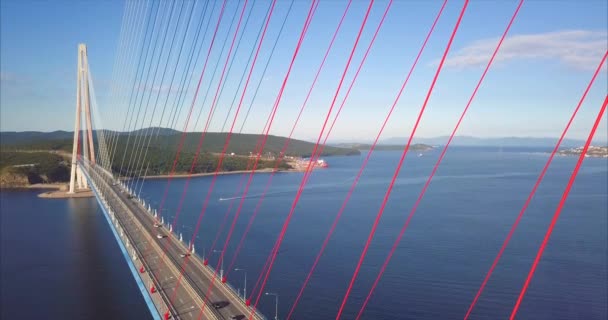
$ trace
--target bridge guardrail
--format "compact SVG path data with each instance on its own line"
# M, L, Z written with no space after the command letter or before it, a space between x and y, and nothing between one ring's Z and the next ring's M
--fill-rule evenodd
M160 282L153 273L148 272L154 277L153 281L158 289L165 304L171 306L167 308L171 310L175 318L179 318L177 311L172 305L168 296L164 288L162 287ZM203 304L210 305L209 301L204 301L200 295L192 287L192 279L188 279L188 284L184 287L197 299L201 305ZM131 214L137 218L132 220L137 222L145 237L159 249L161 249L141 224L141 223L135 214ZM130 212L132 210L122 202L114 189L107 185L108 182L102 179L108 190L112 190L115 198L117 198L120 205L126 212ZM217 319L223 319L224 317L214 308L207 308ZM141 260L146 266L147 271L151 269L143 257L139 249L134 246L133 247L137 250ZM174 273L179 274L176 268L171 264L166 264L171 268ZM125 229L123 224L118 217L116 219L123 230ZM129 232L124 232L133 244L135 243L128 233ZM93 170L89 170L96 173L99 177L99 174ZM90 169L90 166L85 166Z
M135 221L142 233L149 241L153 242L157 249L161 249L159 245L154 241L149 233L143 226L141 221L139 215L133 213L131 209L123 202L115 189L111 187L112 182L114 178L105 170L101 172L96 171L97 166L91 166L87 164L85 167L90 170L85 171L94 172L99 179L104 183L106 189L111 191L113 195L118 201L123 210L132 215L132 220ZM203 291L191 277L188 273L182 273L187 282L186 290L190 291L199 300L200 304L210 306L207 310L212 313L217 318L222 319L224 318L215 308L211 307L212 303L208 299ZM215 279L220 282L216 285L225 289L224 292L231 296L233 300L243 304L243 308L249 312L253 309L253 315L255 320L267 320L264 316L251 306L246 306L244 299L238 295L235 289L228 283L222 283L220 279ZM215 277L215 271L209 266L205 266L198 255L194 254L192 257L196 264L200 266L202 271L207 273L210 279ZM171 305L166 293L159 280L153 274L155 283L166 305ZM167 254L173 263L167 264L175 274L180 274L173 264L180 265L180 261L178 261L172 256ZM141 260L146 266L147 270L151 270L137 246L133 246ZM176 243L187 251L183 242L179 241L174 233L170 232L167 234L174 239ZM147 210L139 202L133 201L132 205L142 210L147 213ZM132 243L135 243L129 233L125 233ZM177 314L177 311L171 306L172 313ZM123 229L125 229L123 223L117 218Z
M267 318L262 315L258 310L253 308L253 306L246 306L243 299L238 295L232 286L228 282L222 284L221 279L217 285L218 286L220 285L225 287L227 293L231 295L235 301L243 302L245 309L254 309L254 319L261 320L266 320ZM191 256L193 261L198 264L202 271L208 273L210 278L215 277L216 273L214 269L207 265L207 266L204 265L200 256L199 257L196 253ZM176 241L186 252L188 249L182 241ZM170 236L178 240L173 233L169 233Z
M172 306L167 298L166 294L160 285L160 282L156 276L153 273L149 272L145 274L145 276L149 277L151 282L155 285L161 295L162 302L167 310L171 310L171 313L175 319L180 319L177 310ZM136 243L133 239L128 232L125 232L126 229L119 217L118 218L114 212L113 217L116 222L120 227L122 231L123 236L127 238L129 242L133 244L131 246L136 253L142 263L147 270L151 270L150 266L144 258L143 260L143 255L139 249L135 244ZM96 180L91 179L91 185L99 190L95 182ZM139 273L138 274L141 279L145 283L144 275ZM157 307L160 315L164 312ZM154 298L152 295L151 297L154 302ZM114 211L117 210L113 207ZM125 247L129 247L128 245Z

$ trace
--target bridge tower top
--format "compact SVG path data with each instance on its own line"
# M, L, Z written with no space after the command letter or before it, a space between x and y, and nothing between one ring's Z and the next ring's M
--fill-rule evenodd
M84 111L85 123L84 121L82 136L82 154L85 162L89 162L95 165L95 150L93 140L91 114L91 103L89 87L89 76L87 50L86 44L80 43L78 46L77 85L76 100L76 110L74 127L73 146L71 166L71 171L69 189L69 193L74 193L77 187L81 189L87 189L88 187L85 177L78 165L79 150L80 152L79 144L81 140L81 120Z

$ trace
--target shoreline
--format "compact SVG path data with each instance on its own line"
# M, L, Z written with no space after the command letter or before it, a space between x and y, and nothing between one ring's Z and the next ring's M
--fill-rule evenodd
M28 185L10 186L0 186L0 190L26 190L33 189L54 190L58 190L67 189L68 185L67 181L66 183L40 183Z
M183 178L194 177L213 176L216 172L207 172L203 173L198 173L192 174L182 173L171 175L173 176L167 174L163 175L153 175L143 176L144 179L159 179L176 178L180 179ZM251 173L251 170L237 170L233 171L224 171L218 172L218 175L225 175L236 174ZM264 169L256 170L254 174L263 173L271 173L275 170L266 168ZM287 173L298 172L304 172L304 170L292 169L286 170L276 170L276 172L283 172ZM124 178L124 180L128 180L131 178Z
M87 189L77 190L73 193L68 193L66 189L57 190L49 191L38 194L38 198L55 199L80 198L90 198L95 196L92 191Z
M42 193L58 192L62 191L65 192L68 188L68 181L63 183L41 183L28 185L8 186L0 186L0 190L14 191L17 190L52 190L49 192L44 192ZM193 174L181 173L171 176L167 174L163 175L153 175L143 176L143 178L152 180L157 179L165 179L170 178L181 179L191 177L196 177L213 176L216 172L206 172L204 173L197 173ZM251 170L235 170L233 171L226 171L218 172L218 175L245 174L251 173ZM277 173L297 173L306 171L305 168L297 169L280 170L282 169L276 170ZM255 174L267 174L276 171L271 168L263 168L255 171ZM129 180L132 178L124 177L120 180Z

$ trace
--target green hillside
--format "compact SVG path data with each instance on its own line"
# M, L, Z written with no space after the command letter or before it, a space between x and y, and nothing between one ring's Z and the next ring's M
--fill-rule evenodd
M32 182L54 182L66 180L65 174L69 169L69 165L57 153L70 155L72 151L72 139L65 137L72 134L68 132L54 133L28 133L11 132L9 133L0 133L2 144L0 144L0 169L10 167L10 173L27 177ZM130 134L119 134L115 144L112 162L112 170L124 176L155 175L170 174L181 137L181 132L165 131L157 137L152 137L145 158L145 165L141 165L145 152L132 153L133 150L142 150L142 146L148 141L149 137L141 134L143 130ZM248 156L253 153L260 136L253 134L233 134L220 170L224 172L246 170L248 166ZM210 132L205 134L203 145L191 173L206 173L215 171L219 161L219 154L223 149L227 134ZM181 174L190 172L200 137L200 132L187 133L175 169L175 173ZM285 137L269 136L263 151L265 158L258 162L257 169L274 168L275 162L271 156L278 156L286 141ZM315 144L299 140L291 140L285 156L309 157ZM321 156L344 155L357 155L361 153L356 149L327 146ZM291 169L288 163L282 162L278 169ZM16 164L36 164L35 166L12 168Z
M46 152L12 152L4 151L0 153L0 172L1 186L23 186L28 184L65 182L69 180L69 165L64 158L57 154Z
M72 142L71 138L49 139L38 136L36 140L20 138L13 133L9 136L4 136L5 133L0 133L2 143L0 147L4 150L53 150L72 151ZM248 155L253 152L260 136L256 134L232 134L227 153L234 153L238 155ZM149 149L161 150L175 153L181 137L181 132L170 134L166 134L152 139ZM203 152L216 153L221 153L227 133L207 132L202 147ZM305 157L310 156L314 147L314 143L292 139L286 151L286 155ZM269 152L277 155L284 145L287 138L276 136L269 136L263 151L264 155ZM201 132L188 132L181 152L195 152L201 136ZM358 149L327 146L321 156L346 155L360 155ZM117 145L119 151L127 146L127 140L130 140L128 145L131 149L135 140L140 141L141 135L135 134L120 134ZM24 142L14 142L15 140Z

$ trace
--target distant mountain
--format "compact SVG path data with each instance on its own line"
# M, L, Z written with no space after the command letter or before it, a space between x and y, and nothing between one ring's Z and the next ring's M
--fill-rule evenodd
M490 146L513 147L541 147L554 146L557 141L557 138L553 138L543 137L539 138L533 137L511 137L489 138L483 138L468 136L455 136L451 144L451 145L458 146ZM414 138L412 142L432 145L444 145L447 141L449 137L447 136L439 136L441 137L425 138ZM395 137L382 140L380 143L386 145L404 145L407 141L407 137L399 138ZM584 145L584 140L568 139L563 139L561 147L574 147Z
M10 145L21 144L36 143L44 141L73 139L73 131L63 131L59 130L51 132L27 131L18 132L12 131L4 131L0 132L0 144L5 146ZM135 135L144 134L148 134L154 130L154 132L158 131L158 136L168 136L182 133L174 129L166 128L150 127L129 132L117 132L121 135L126 135L130 133ZM114 134L118 131L106 130L100 130L106 134ZM98 131L94 130L94 134Z
M360 150L367 150L371 149L371 144L361 143L338 143L333 146L344 148L350 148ZM403 150L406 144L377 144L374 150L381 151L386 151ZM414 151L427 151L433 149L433 146L426 144L415 143L417 144L411 144L409 150Z
M133 134L143 134L147 135L153 132L154 133L159 135L160 136L168 136L172 135L181 134L181 131L175 130L170 128L152 127L148 127L150 128L145 128L137 130L130 132ZM128 134L128 132L122 132L119 134Z
M73 132L63 131L44 132L34 131L27 131L19 132L9 131L0 132L0 144L5 145L21 144L26 143L30 143L40 141L57 140L68 139L73 137Z

